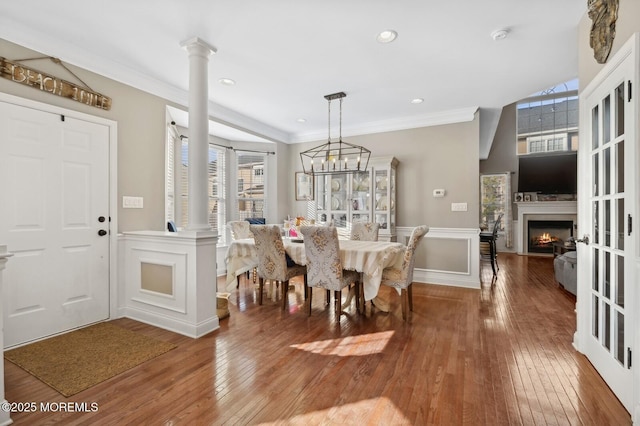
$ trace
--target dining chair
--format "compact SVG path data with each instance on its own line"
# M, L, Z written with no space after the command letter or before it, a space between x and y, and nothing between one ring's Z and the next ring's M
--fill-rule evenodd
M376 222L354 222L351 226L351 230L349 239L353 240L366 241L378 241L378 239L380 224ZM363 282L364 276L361 274L360 282ZM352 290L350 286L350 293ZM357 292L356 295L360 296Z
M250 223L245 220L241 220L237 221L228 221L227 225L231 231L232 238L235 240L242 239L253 238L253 235L250 230Z
M336 322L339 322L342 308L341 294L343 289L351 284L355 284L356 294L360 294L360 274L356 271L343 270L341 261L338 234L336 227L332 226L302 226L301 231L304 237L305 252L307 261L307 270L309 290L307 300L309 317L311 314L313 286L334 292L334 298ZM356 309L360 311L359 299L356 299Z
M258 256L257 272L259 280L259 304L262 305L264 284L264 280L274 280L282 284L282 311L286 308L287 298L289 287L289 280L296 276L304 275L304 287L307 288L307 267L295 264L291 266L287 265L286 253L281 235L280 227L277 225L250 225L250 229L254 236L255 243Z
M391 267L383 269L381 284L401 290L402 308L402 319L406 321L408 310L413 312L412 293L412 288L415 253L419 243L428 231L427 225L422 225L413 229L403 257L401 269Z
M380 224L375 222L354 222L351 227L350 240L373 241L378 241L378 236L379 232Z
M240 220L238 221L231 221L227 222L227 226L228 226L231 232L232 239L235 240L253 238L253 235L250 230L250 223L245 220ZM236 276L237 282L236 288L239 288L240 282L240 275ZM255 266L250 269L255 273ZM249 271L246 271L247 278L249 278ZM254 281L255 284L255 278Z

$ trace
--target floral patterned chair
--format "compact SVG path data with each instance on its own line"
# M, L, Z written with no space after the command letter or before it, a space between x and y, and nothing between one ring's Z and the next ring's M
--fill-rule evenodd
M264 284L264 280L274 280L282 283L282 310L285 310L288 297L289 281L292 277L303 275L305 288L307 287L307 267L301 265L287 266L286 254L281 235L281 231L279 225L250 225L250 229L253 234L258 255L257 273L259 278L259 304L262 305Z
M227 225L231 231L232 237L235 240L242 239L253 238L253 235L250 230L250 223L244 219L240 221L231 221L227 223Z
M428 226L422 225L413 229L403 257L402 265L401 269L393 268L385 268L383 271L381 284L401 290L402 306L402 315L405 322L407 317L407 308L413 312L412 293L412 287L415 253L419 243L428 231Z
M334 292L335 314L336 322L340 322L341 308L341 299L342 289L355 283L356 294L359 294L360 282L360 274L355 271L343 270L340 258L339 243L337 229L333 226L302 226L301 231L304 237L305 250L307 261L308 285L311 289L308 293L308 314L311 315L312 297L312 287L318 287ZM356 302L358 311L360 310L358 298Z
M356 222L352 224L350 238L351 240L374 241L378 241L378 237L380 224L378 223L364 222Z
M235 240L253 238L253 235L250 230L250 223L244 219L240 221L228 221L227 225L231 232L232 239ZM237 278L237 283L236 288L239 288L240 282L240 278L241 274L238 274L236 278ZM254 284L255 282L255 267L252 267L251 270L253 270L254 276ZM247 271L247 278L249 278L249 271Z

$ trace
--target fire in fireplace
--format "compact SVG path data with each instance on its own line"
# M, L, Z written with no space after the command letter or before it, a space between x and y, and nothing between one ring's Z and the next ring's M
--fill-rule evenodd
M573 223L571 220L567 221L555 220L528 220L528 252L537 253L553 253L553 243L566 241L573 236Z

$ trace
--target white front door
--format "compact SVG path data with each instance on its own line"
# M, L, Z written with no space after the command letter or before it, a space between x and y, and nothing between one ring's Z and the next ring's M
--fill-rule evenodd
M109 318L109 127L102 125L0 101L0 181L2 185L2 196L0 200L0 240L14 255L5 272L5 283L2 296L4 319L4 346L9 347Z
M589 241L578 245L578 330L577 335L578 349L584 353L626 408L631 412L634 393L631 350L634 344L634 333L638 314L635 310L635 297L634 266L638 234L631 225L638 199L635 178L637 173L635 128L637 121L635 103L630 92L634 84L634 55L630 54L613 62L603 72L603 77L590 85L581 96L581 130L580 153L579 233L588 235Z

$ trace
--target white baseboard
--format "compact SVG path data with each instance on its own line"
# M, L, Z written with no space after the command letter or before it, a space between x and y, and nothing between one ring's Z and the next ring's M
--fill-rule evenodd
M436 271L416 268L414 271L414 283L431 284L477 289L480 288L480 280L475 278L470 274L463 274L454 272L440 271Z
M156 313L143 310L138 308L129 307L119 309L120 317L124 317L145 323L154 326L178 333L191 338L199 338L219 328L219 318L215 316L201 323L195 325Z

